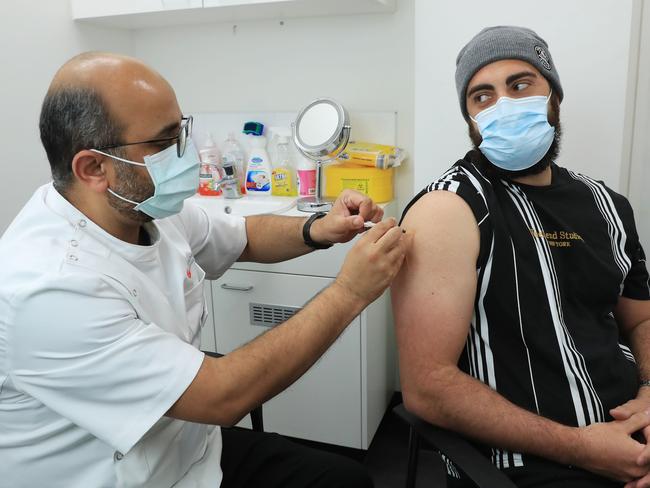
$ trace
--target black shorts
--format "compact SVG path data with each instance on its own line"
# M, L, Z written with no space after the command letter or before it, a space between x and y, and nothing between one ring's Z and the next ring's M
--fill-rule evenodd
M559 464L548 460L528 456L524 467L513 467L500 470L509 477L518 488L622 488L624 483L610 480L578 468ZM456 468L456 474L452 476L449 469L447 479L449 488L472 488L476 486Z

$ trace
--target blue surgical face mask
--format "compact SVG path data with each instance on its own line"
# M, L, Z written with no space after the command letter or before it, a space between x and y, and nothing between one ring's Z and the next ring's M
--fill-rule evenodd
M178 213L182 210L184 200L195 194L199 183L199 157L191 139L189 139L182 158L177 157L177 148L175 144L158 153L144 157L144 163L135 162L121 158L93 149L92 151L129 164L146 167L154 185L154 195L141 202L136 202L128 199L118 194L109 188L108 192L122 200L135 205L134 209L142 212L155 219L161 219Z
M479 148L491 163L504 170L513 171L520 171L530 168L543 158L553 143L555 130L548 122L547 105L551 95L547 96L534 96L517 99L505 97L500 98L497 103L479 113L472 120L477 123L482 140Z

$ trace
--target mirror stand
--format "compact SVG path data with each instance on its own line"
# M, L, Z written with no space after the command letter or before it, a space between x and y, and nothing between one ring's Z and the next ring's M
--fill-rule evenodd
M301 198L297 202L298 210L306 212L327 212L331 210L334 201L323 197L323 164L336 159L345 148L349 141L351 128L347 111L341 104L330 98L321 98L315 100L301 110L292 126L294 143L300 152L307 158L316 163L315 195Z

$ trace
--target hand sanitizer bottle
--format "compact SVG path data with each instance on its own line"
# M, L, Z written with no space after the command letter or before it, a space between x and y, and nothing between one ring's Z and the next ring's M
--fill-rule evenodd
M219 170L220 154L217 146L213 139L211 134L208 132L202 146L199 151L200 166L199 181L199 194L205 196L217 196L221 194L218 184L221 178Z

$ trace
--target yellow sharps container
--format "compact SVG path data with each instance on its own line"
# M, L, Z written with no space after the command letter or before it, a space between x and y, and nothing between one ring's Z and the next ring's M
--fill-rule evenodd
M335 198L345 189L352 189L368 195L376 202L380 203L389 201L393 199L393 186L394 168L382 169L345 162L340 162L327 165L324 166L325 178L325 196Z

